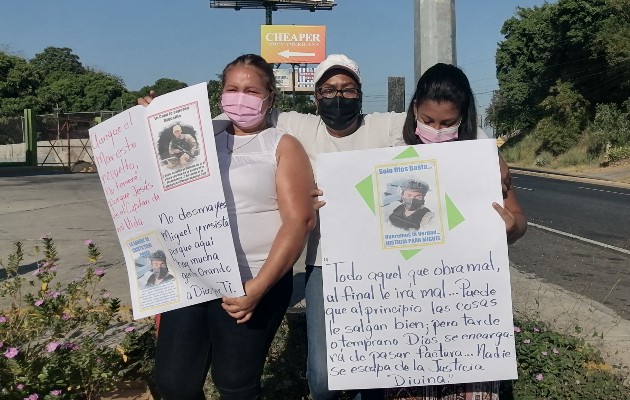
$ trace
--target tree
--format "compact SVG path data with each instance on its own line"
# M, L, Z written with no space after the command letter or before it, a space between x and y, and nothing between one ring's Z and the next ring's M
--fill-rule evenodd
M625 49L629 47L628 35L623 36L630 23L627 17L630 0L559 0L554 4L545 3L542 7L519 8L515 16L505 22L501 32L506 37L498 46L496 56L499 91L489 108L493 110L492 120L499 132L520 129L531 130L543 118L551 116L551 109L543 107L543 102L547 97L550 89L559 80L571 84L572 89L581 95L589 105L587 110L588 116L592 118L597 103L621 103L630 96L630 59L626 58ZM622 36L615 36L619 30Z
M42 101L45 112L51 112L54 108L58 107L67 112L71 111L78 112L105 110L109 108L114 99L121 97L125 90L124 86L120 78L104 73L92 71L88 71L80 75L69 76L62 78L40 88L38 94Z
M630 24L630 0L606 0L612 10L608 18L604 23L602 28L597 35L597 44L601 45L605 48L609 63L615 65L625 63L626 67L630 61Z
M144 87L139 90L142 96L147 95L151 90L155 91L158 95L162 95L177 90L184 88L188 86L186 83L173 79L165 78L161 78L156 80L154 84Z
M538 105L547 93L548 87L545 82L554 78L549 75L547 65L553 64L556 45L554 41L555 36L551 26L551 20L553 16L553 5L546 4L540 7L526 8L518 8L516 16L507 20L502 27L501 33L505 36L505 40L499 44L496 55L497 73L499 84L499 93L497 99L501 99L501 103L493 103L491 108L495 109L496 128L501 131L532 128L540 117L541 113Z
M535 133L542 141L541 149L550 151L552 154L557 155L565 151L577 142L588 121L588 110L589 104L580 93L575 90L572 84L565 82L559 81L550 90L550 95L541 104L541 108L546 112L546 116L540 120L536 127Z
M314 114L316 111L316 107L311 95L310 94L296 93L295 95L291 94L286 94L281 92L276 95L276 99L274 107L282 111L296 111L302 113L309 113Z
M221 100L221 93L222 85L219 80L210 80L207 85L211 115L214 117L221 114L220 104Z
M30 62L45 78L48 83L56 80L63 76L81 74L85 72L85 69L79 60L79 56L72 53L72 49L66 47L62 48L54 47L46 47L42 53L37 54Z
M0 115L11 116L22 113L23 108L28 108L39 109L39 102L35 94L42 80L41 74L32 67L25 59L0 52Z

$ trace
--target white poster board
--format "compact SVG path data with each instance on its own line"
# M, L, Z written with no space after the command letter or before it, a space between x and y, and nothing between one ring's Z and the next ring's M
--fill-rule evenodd
M157 97L148 107L137 106L123 112L90 129L90 139L96 165L127 265L134 319L226 296L241 296L243 292L218 165L206 85L202 83ZM152 268L152 264L160 264L162 258L167 268L166 275Z
M492 201L503 205L496 143L490 139L447 143L323 154L317 157L317 181L327 203L320 211L324 298L326 317L328 380L330 389L347 389L418 386L511 379L517 378L507 244L504 222L492 206ZM428 186L423 207L400 215L403 189ZM412 216L420 210L425 214L422 218ZM411 221L408 225L399 223L400 218Z

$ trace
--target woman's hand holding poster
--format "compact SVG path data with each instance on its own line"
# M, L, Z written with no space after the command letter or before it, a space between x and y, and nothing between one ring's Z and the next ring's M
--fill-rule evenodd
M89 130L94 158L127 265L134 318L139 318L226 296L231 297L244 295L232 237L226 202L219 172L210 113L206 85L200 84L157 97L148 107L137 106L123 112Z
M507 243L504 222L492 206L493 201L503 205L496 145L491 139L438 144L322 154L317 159L317 180L327 204L320 210L329 387L335 389L417 386L510 379L517 378Z

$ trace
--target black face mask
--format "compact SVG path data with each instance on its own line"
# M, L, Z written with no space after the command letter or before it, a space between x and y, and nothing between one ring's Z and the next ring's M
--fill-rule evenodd
M424 200L407 198L404 198L401 200L407 211L415 211L421 208L424 204Z
M361 108L361 101L359 98L355 99L348 99L340 96L336 96L330 99L326 98L319 99L318 104L319 113L326 126L335 130L343 130L349 127L353 123L355 118L359 115Z

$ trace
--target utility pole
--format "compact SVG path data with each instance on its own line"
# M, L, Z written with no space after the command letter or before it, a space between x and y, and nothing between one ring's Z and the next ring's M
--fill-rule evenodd
M388 77L388 112L405 112L404 98L405 99L405 77Z
M444 63L456 65L456 43L455 0L414 0L414 66L415 82L417 82L424 71L437 63Z

